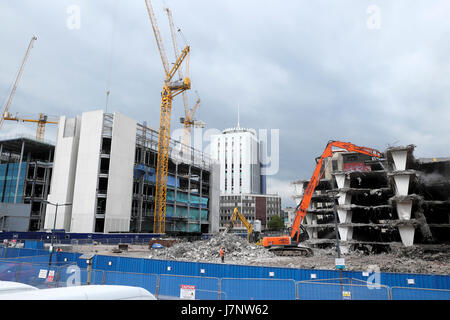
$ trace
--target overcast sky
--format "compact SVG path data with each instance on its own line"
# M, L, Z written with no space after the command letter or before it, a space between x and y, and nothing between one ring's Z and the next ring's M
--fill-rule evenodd
M202 0L152 0L170 62L174 60L168 24L164 6L170 6L177 27L181 28L191 49L190 72L193 87L202 101L195 118L206 122L208 129L223 129L237 125L237 108L240 104L240 126L258 129L279 129L279 172L268 179L268 192L283 195L283 206L294 206L292 180L309 179L315 166L314 158L320 155L329 140L346 141L384 151L387 146L416 144L415 157L437 157L450 156L450 41L450 1L330 0L326 1ZM111 90L108 112L119 112L155 128L159 126L160 95L163 77L163 70L144 0L2 0L0 4L0 101L5 104L32 34L37 38L10 109L12 113L36 117L40 111L53 116L65 115L72 117L86 111L105 108L105 93L107 86ZM19 133L35 134L35 125L6 122L2 129L1 136ZM185 113L182 100L176 97L172 115L172 130L180 128L179 118ZM46 139L55 140L56 130L54 125L47 125ZM190 105L195 104L196 94L189 92ZM80 24L76 25L76 12L73 8L80 10ZM185 45L183 38L179 37L179 48Z

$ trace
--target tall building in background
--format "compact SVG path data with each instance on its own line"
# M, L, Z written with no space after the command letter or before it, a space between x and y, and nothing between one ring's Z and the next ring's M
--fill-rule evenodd
M261 175L260 152L260 146L254 129L248 129L237 127L224 130L221 135L215 135L211 137L211 157L217 160L220 164L221 175L220 182L220 188L221 194L231 195L244 194L261 194Z
M264 229L272 216L276 215L281 216L281 197L275 194L271 195L266 195L266 179L262 174L262 158L265 154L265 147L261 141L259 141L254 129L241 128L238 123L237 127L223 130L221 134L215 135L211 137L211 157L220 163L220 227L225 228L229 224L234 208L238 207L241 212L248 221L252 222L260 219L262 228Z

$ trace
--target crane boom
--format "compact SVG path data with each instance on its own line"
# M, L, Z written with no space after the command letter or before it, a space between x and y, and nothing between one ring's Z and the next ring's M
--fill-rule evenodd
M59 122L55 119L56 120L51 119L46 115L42 113L39 114L39 119L35 119L21 118L16 116L12 116L9 112L3 117L5 121L6 120L20 122L26 122L37 123L36 138L39 142L44 140L45 130L45 126L47 123L52 124L58 124Z
M182 95L185 113L185 117L181 118L184 125L183 133L181 141L184 149L183 154L187 157L189 157L189 149L191 142L191 127L194 126L198 127L201 126L193 122L193 118L196 111L200 103L200 97L194 106L190 109L189 109L187 93L183 90ZM172 41L174 50L175 58L178 58L178 48L176 34L171 10L167 6L165 9L168 17L171 34ZM182 79L182 71L179 67L178 72L179 78Z
M176 39L175 27L173 22L173 18L171 10L168 7L164 10L166 10L168 17L172 40L175 57L177 60L179 55L178 52L178 47ZM182 94L183 101L185 112L186 115L189 112L187 96L185 90ZM182 79L183 77L181 68L179 68L178 71L179 79Z
M30 41L24 58L23 59L21 66L17 75L7 102L5 106L4 110L0 119L0 130L3 124L5 115L7 116L9 112L9 109L16 91L18 84L19 81L22 75L24 68L24 67L29 56L35 40L37 40L37 36L33 36Z
M169 64L166 53L161 36L156 17L153 10L150 0L145 0L146 5L148 14L150 19L158 48L165 73L166 77L168 75L170 68L169 69Z

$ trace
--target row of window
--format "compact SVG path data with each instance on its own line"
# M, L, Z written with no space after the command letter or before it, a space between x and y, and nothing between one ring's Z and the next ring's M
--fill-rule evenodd
M234 207L236 206L236 202L231 202L223 203L223 202L219 205L222 207ZM251 207L255 207L255 203L254 202L250 203L242 203L238 202L239 206Z

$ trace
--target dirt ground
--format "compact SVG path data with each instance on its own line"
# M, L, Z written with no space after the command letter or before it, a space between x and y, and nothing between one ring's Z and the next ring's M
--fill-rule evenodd
M71 251L84 253L91 252L101 255L105 255L170 260L201 262L220 263L219 250L220 246L226 247L225 263L232 264L265 266L284 267L308 269L335 269L335 259L337 255L335 249L314 249L314 256L308 257L282 257L276 256L263 247L252 244L241 238L227 236L226 239L222 237L199 241L178 243L170 247L159 249L152 249L147 245L129 245L127 250L118 251L118 245L94 245L72 246ZM379 268L380 272L388 272L450 275L450 245L399 247L387 253L367 255L361 252L353 252L341 256L345 259L345 270L358 271L364 271L374 265Z

